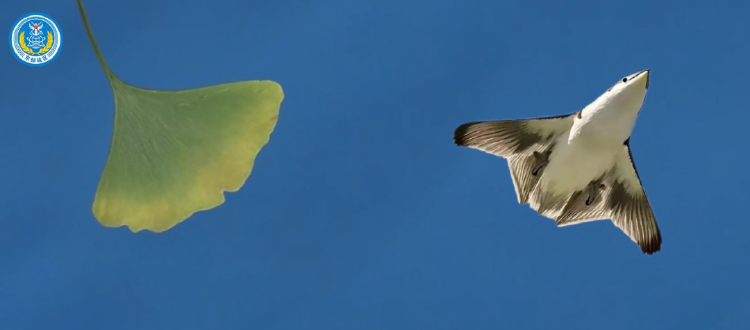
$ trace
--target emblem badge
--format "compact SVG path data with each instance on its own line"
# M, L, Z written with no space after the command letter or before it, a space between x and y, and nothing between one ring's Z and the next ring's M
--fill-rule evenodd
M31 13L23 17L16 22L13 27L10 34L10 43L11 49L15 56L22 62L30 66L43 66L54 60L59 53L62 45L62 33L59 27L50 17L40 13Z

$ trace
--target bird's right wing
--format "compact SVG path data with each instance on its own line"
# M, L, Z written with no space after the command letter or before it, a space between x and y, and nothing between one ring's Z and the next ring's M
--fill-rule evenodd
M519 204L528 203L529 195L537 183L541 173L533 173L539 164L539 157L549 151L558 137L568 133L573 123L575 113L566 115L530 119L472 122L461 125L454 131L454 141L457 145L475 149L507 159Z
M629 141L626 141L621 152L617 155L614 168L609 178L611 186L607 200L607 208L609 208L612 222L641 247L642 251L647 254L652 254L660 250L662 239L654 214L641 183L639 176L635 167L630 149Z

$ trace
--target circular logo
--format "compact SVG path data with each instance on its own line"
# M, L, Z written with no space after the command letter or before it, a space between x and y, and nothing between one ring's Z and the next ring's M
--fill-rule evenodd
M49 17L40 13L31 13L18 20L13 27L10 34L10 42L11 50L19 60L28 65L33 66L41 66L49 63L58 55L62 46L62 34L58 25Z

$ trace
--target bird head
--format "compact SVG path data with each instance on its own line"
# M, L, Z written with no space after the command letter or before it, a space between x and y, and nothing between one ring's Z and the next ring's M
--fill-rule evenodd
M632 109L639 110L645 98L646 93L648 89L650 80L650 70L646 69L632 74L622 78L614 85L605 92L600 98L603 98L605 103L615 105L619 108L626 109Z

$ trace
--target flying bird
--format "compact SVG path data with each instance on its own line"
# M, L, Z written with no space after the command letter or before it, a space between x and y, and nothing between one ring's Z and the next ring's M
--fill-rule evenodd
M634 163L629 142L632 131L649 87L649 69L625 77L580 111L565 115L527 119L472 122L461 125L453 132L456 145L475 149L507 159L519 204L527 204L540 214L556 221L558 226L567 226L593 221L609 219L638 245L644 253L650 255L660 250L662 239L659 228Z

